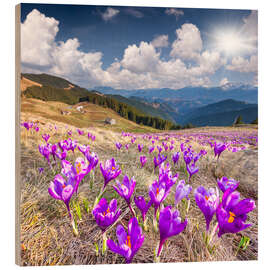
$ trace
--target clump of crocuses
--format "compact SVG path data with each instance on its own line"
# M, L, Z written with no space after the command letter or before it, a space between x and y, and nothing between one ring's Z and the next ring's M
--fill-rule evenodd
M142 234L142 230L138 223L137 219L134 216L129 222L128 227L128 231L127 233L122 225L118 225L116 229L116 234L118 241L116 244L113 240L109 239L107 241L107 245L112 252L119 254L125 258L126 259L126 263L131 263L133 258L138 251L142 245L144 241L144 235Z
M255 209L256 205L255 206L255 201L249 198L244 199L240 201L240 194L236 191L232 192L228 188L223 195L222 200L217 209L216 214L219 229L218 233L218 237L220 237L224 234L229 233L237 233L251 226L251 224L247 224L245 223L247 219L247 214Z

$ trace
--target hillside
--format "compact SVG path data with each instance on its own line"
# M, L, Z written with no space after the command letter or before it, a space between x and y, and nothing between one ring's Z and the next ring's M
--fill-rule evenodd
M199 127L200 126L228 126L232 125L234 121L238 116L242 116L242 121L245 123L250 123L256 119L258 118L258 106L254 106L249 108L224 112L205 115L199 116L200 117L191 118L187 119L187 122Z
M118 95L107 95L119 101L127 104L134 107L144 113L144 114L152 116L157 117L174 122L175 122L174 118L166 111L166 109L165 105L162 106L162 104L153 104L145 101L145 100L141 98L133 97L128 98ZM167 108L168 111L170 109L168 108Z
M54 101L63 102L70 105L73 105L83 101L92 103L106 108L110 108L124 118L132 121L138 124L140 124L163 130L174 129L180 128L178 126L174 125L174 123L170 121L162 119L158 117L147 115L135 107L125 103L119 101L109 96L109 97L103 95L94 91L91 92L84 88L72 84L64 79L59 78L54 76L50 79L50 75L42 74L39 75L35 74L31 74L30 78L44 83L41 87L35 85L27 88L22 94L22 97L39 99L45 101ZM53 85L48 85L51 81ZM58 85L62 87L55 87L55 85Z
M211 123L216 123L215 116L217 116L219 120L218 121L219 125L231 125L236 117L241 114L244 118L247 123L249 123L257 118L258 114L257 109L258 111L258 104L250 104L246 102L231 99L227 99L219 102L207 105L194 110L188 113L183 116L184 121L182 124L191 122L190 123L194 124L196 123L200 123L199 126L203 125L214 125Z
M84 128L95 127L118 132L124 131L131 132L157 132L157 130L147 126L139 125L120 116L115 112L108 108L104 108L100 106L93 104L85 102L80 103L73 106L69 106L63 102L49 101L44 101L37 99L33 99L31 98L27 99L23 98L21 101L21 110L23 118L28 119L36 119L41 122L51 120L74 126L78 128ZM104 120L108 117L116 120L116 125L111 125L105 124ZM83 106L84 113L78 112L75 108L79 106ZM60 111L66 111L71 113L68 115L62 115Z

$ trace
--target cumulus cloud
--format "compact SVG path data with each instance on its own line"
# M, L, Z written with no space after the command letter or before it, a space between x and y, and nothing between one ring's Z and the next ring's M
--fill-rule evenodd
M177 19L181 16L185 15L184 14L183 10L172 8L167 8L165 11L166 14L169 15L174 15L176 18Z
M257 55L253 55L248 59L240 56L232 58L231 64L227 65L226 68L228 70L242 72L246 73L251 72L258 72L258 59Z
M31 13L28 14L25 21L21 25L21 59L23 63L28 64L33 64L40 66L50 66L52 63L52 53L54 49L55 45L55 37L59 29L58 26L59 22L53 18L46 17L45 15L40 13L38 10L34 9Z
M128 8L124 10L126 11L125 12L133 16L133 17L140 18L144 17L144 14L140 11L136 9L132 8Z
M116 9L109 7L108 7L104 13L101 13L101 16L104 21L108 21L110 20L117 15L120 11Z
M157 48L168 46L168 35L157 36L152 42L141 41L139 45L133 44L128 46L124 51L122 59L114 59L114 61L107 69L103 69L102 52L85 52L80 49L80 41L75 37L64 41L56 42L55 38L58 32L58 28L59 22L53 18L49 18L34 9L22 24L22 68L23 72L44 72L64 77L76 84L89 88L99 85L102 86L110 86L116 88L130 89L163 88L168 87L174 89L178 89L189 85L196 86L206 86L210 84L208 75L213 73L222 65L226 63L217 52L202 51L202 42L200 37L200 33L197 27L191 24L186 24L177 30L177 38L173 45L171 54L173 57L167 60L161 59L160 53ZM197 60L192 65L184 63L187 59ZM194 38L197 44L193 44L192 38ZM182 46L187 49L187 53L183 50Z
M198 60L201 51L203 46L201 37L199 29L193 24L187 23L182 25L182 27L176 30L177 39L173 42L172 47L172 49L170 55L177 58L178 57L187 60Z
M156 39L155 37L151 43L154 47L159 48L164 47L168 47L169 44L168 39L168 35L159 35L161 36L157 36Z

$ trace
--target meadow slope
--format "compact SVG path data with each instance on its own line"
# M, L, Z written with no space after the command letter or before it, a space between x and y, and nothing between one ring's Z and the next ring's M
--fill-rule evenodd
M198 161L199 172L192 177L191 182L193 189L201 185L208 188L217 186L217 178L226 176L240 181L239 189L242 198L248 197L254 199L257 206L258 165L257 146L243 142L241 146L246 147L237 152L225 151L221 155L218 163L214 157L213 150L208 144L202 145L196 138L195 133L221 140L229 134L238 134L242 137L257 136L256 126L248 126L240 128L203 128L164 133L157 133L157 130L135 124L120 117L114 112L92 104L85 104L85 114L77 113L73 107L71 115L61 115L58 110L65 109L68 105L55 102L46 102L29 99L22 99L22 105L21 122L32 121L40 127L38 132L21 127L21 169L20 186L21 190L20 207L20 219L21 265L101 264L124 263L124 258L108 250L104 255L96 254L95 243L101 246L101 232L91 212L95 199L104 181L98 164L93 174L86 175L79 187L78 195L74 194L73 202L80 205L81 221L77 215L78 236L73 235L66 209L62 201L54 200L48 193L48 188L55 175L61 173L61 164L58 159L51 167L39 152L38 146L45 143L41 135L46 133L50 135L49 143L53 144L68 138L67 131L72 131L72 140L77 140L79 144L90 145L90 151L98 154L100 163L114 157L122 170L121 175L117 178L121 181L125 174L136 179L136 195L145 195L148 199L148 187L158 176L158 171L153 171L153 157L157 155L157 149L149 155L148 148L152 143L144 138L142 134L160 137L156 144L160 145L164 141L168 141L167 137L174 138L174 151L163 151L170 163L173 174L179 173L178 180L187 178L182 154L179 162L175 165L171 162L173 153L180 150L180 143L187 141L197 153L203 148L208 153ZM233 234L227 234L219 238L215 235L212 241L213 249L211 253L203 242L203 237L202 233L205 229L205 221L202 213L196 204L192 193L190 197L191 203L188 215L188 225L182 233L167 240L160 258L160 262L224 261L239 260L256 260L258 253L258 212L257 208L249 214L248 221L253 225L241 233ZM159 241L159 234L154 232L151 217L154 211L152 206L148 214L148 231L144 232L145 238L143 245L133 259L133 263L150 263L154 261L154 252ZM122 209L122 213L118 221L107 231L107 237L115 240L115 229L117 224L122 224L125 228L132 216L125 202L112 188L114 179L109 185L104 195L107 199L117 198L118 207ZM250 245L244 250L238 250L238 245L243 235L250 237ZM72 162L78 157L83 155L77 148L74 153L69 153L66 159ZM130 143L130 136L121 136L121 131L133 132L137 138L135 144ZM174 204L175 185L163 204ZM115 118L118 123L114 126L106 126L103 121L107 117ZM131 145L128 150L123 147L120 151L115 148L115 142ZM148 160L145 166L141 169L139 158L143 153ZM137 143L144 144L142 152L138 153ZM94 142L86 136L88 132L95 136ZM84 131L84 135L78 135L77 128ZM213 230L215 223L215 217L210 226ZM71 207L75 216L75 208L71 202ZM133 208L139 213L132 201ZM40 173L40 167L45 170ZM179 136L183 139L178 141Z

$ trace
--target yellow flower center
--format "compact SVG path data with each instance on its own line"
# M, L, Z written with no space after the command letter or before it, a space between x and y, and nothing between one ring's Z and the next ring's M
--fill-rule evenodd
M130 246L128 247L131 248L131 244L130 237L129 235L127 236L126 245Z
M207 196L205 196L206 201L210 200L209 199L209 197Z
M159 193L159 188L157 188L156 193L157 196Z
M110 209L108 208L105 213L105 211L104 210L103 215L104 216L109 213L110 213Z
M62 186L63 190L66 186L64 183Z
M236 215L232 212L229 212L230 216L229 215L228 223L232 223L234 220Z
M81 163L78 163L76 166L76 170L77 174L79 174L81 170Z

